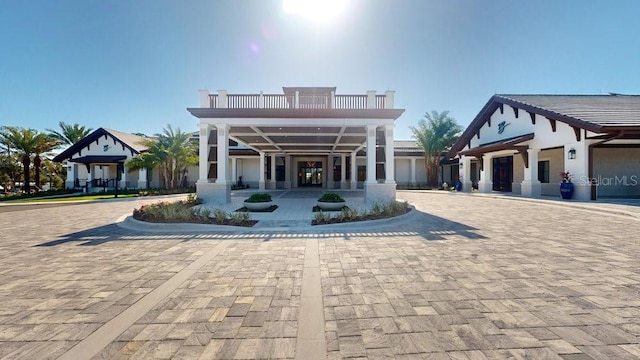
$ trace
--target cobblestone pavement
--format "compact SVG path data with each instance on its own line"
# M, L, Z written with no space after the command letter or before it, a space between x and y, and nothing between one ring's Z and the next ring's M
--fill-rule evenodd
M220 233L212 230L163 233L128 230L114 224L121 216L149 200L128 200L36 209L30 206L0 214L0 358L15 359L138 359L369 358L444 359L640 359L640 222L637 217L606 213L593 204L590 209L486 197L404 191L397 193L417 208L408 215L399 219L293 232Z

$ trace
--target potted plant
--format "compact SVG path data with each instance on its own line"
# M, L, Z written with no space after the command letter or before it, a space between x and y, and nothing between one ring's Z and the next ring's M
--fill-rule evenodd
M255 193L245 200L244 199L244 204L245 208L251 211L262 210L270 208L273 204L273 202L270 194L266 193Z
M345 201L339 194L335 193L324 193L317 201L317 205L320 209L325 210L338 210L342 209L345 205Z
M573 195L574 191L574 185L572 182L572 177L569 171L565 172L560 173L562 181L560 185L560 191L562 199L571 199Z

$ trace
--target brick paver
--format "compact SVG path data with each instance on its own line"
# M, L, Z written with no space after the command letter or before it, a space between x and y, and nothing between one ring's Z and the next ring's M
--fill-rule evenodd
M104 331L136 304L149 304L129 319L131 323L103 348L95 350L95 358L219 358L238 359L303 357L296 351L301 323L308 316L301 306L303 279L308 275L308 244L317 244L324 323L317 326L325 334L327 358L488 359L512 358L553 359L640 358L640 223L635 216L613 215L587 209L473 196L411 192L398 192L416 207L416 212L399 220L354 225L323 231L313 228L307 232L224 233L206 232L149 233L129 230L113 225L119 217L148 200L84 204L38 209L28 207L0 214L0 358L52 359L60 357L99 331ZM163 288L169 294L154 302L148 301ZM210 253L223 242L221 253ZM631 204L626 210L638 212Z

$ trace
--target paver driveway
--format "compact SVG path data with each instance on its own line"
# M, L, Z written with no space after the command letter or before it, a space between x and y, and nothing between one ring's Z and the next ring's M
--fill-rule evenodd
M428 193L398 192L418 208L416 212L400 220L348 226L338 230L254 233L183 232L164 234L130 231L113 224L118 218L146 200L72 205L39 209L25 207L0 214L0 358L28 358L325 358L489 359L502 358L563 359L640 358L640 225L639 218L538 203L481 197Z

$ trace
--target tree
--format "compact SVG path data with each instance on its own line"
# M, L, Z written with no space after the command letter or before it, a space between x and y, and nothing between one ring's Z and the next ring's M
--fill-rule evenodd
M41 178L40 174L42 161L41 155L49 152L59 146L61 143L60 139L55 138L50 135L42 133L38 133L36 137L36 143L34 149L35 156L33 161L35 174L34 173L35 181L35 186L40 190Z
M458 125L454 119L448 116L449 112L445 111L439 113L435 110L430 113L425 113L424 119L421 119L416 127L410 127L414 137L423 150L425 155L425 163L427 175L427 184L430 186L439 186L439 171L442 152L450 148L455 142L462 131L462 127Z
M34 162L38 163L36 167L36 185L39 185L39 155L48 152L60 144L45 133L39 133L37 130L8 126L2 128L0 137L3 143L7 144L8 148L14 150L21 162L23 167L23 178L24 176L23 188L26 192L30 192L31 188L30 180L30 174L31 156L35 155Z
M49 133L50 136L60 141L61 144L73 145L85 137L93 131L93 129L82 126L76 123L72 125L64 122L60 121L59 126L61 130L60 132L55 130L50 129L46 129Z
M178 128L174 130L171 125L167 125L162 134L156 134L156 139L150 139L142 143L149 148L148 150L133 158L127 162L127 166L130 170L158 168L165 188L174 188L179 186L182 178L185 176L188 166L198 164L197 145L190 141L191 134L183 132Z

